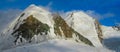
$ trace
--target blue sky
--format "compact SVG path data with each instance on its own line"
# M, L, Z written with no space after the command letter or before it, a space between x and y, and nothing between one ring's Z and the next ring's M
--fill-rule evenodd
M120 12L119 14L120 10L120 0L0 0L0 14L7 12L7 15L8 13L12 13L14 12L19 13L31 4L42 5L40 6L48 7L53 10L56 11L62 11L66 12L74 10L82 10L89 14L90 15L98 19L101 24L108 26L113 26L117 23L120 23ZM0 16L0 20L1 20L4 18L2 17L7 18L5 14L1 17ZM7 11L11 10L13 11L9 12ZM5 19L4 20L5 22Z

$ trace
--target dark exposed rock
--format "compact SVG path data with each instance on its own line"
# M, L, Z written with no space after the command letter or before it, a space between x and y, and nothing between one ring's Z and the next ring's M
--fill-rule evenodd
M38 20L34 17L32 16L34 15L30 15L30 16L26 18L28 19L24 19L22 24L20 24L20 25L16 30L16 26L12 34L15 38L16 36L16 40L13 42L17 42L17 41L20 37L19 36L23 37L25 39L29 42L31 42L31 38L35 35L39 35L37 34L43 35L47 35L50 29L50 27L46 24L44 24ZM68 25L65 21L60 15L56 14L53 15L54 25L54 33L59 36L61 37L64 36L66 38L73 38L73 34L76 34L74 35L78 37L79 40L78 40L75 40L78 42L80 39L80 41L84 42L84 43L92 46L94 45L90 42L92 41L90 41L79 33L75 31L70 27ZM19 40L22 41L22 39Z
M20 18L24 16L25 14L26 13L22 13L17 21L18 22L20 22ZM15 28L14 26L13 31L18 25L18 23L16 23Z
M21 36L27 40L31 40L31 38L35 35L42 34L43 31L46 35L49 31L50 27L46 24L44 24L36 19L36 18L33 17L33 15L29 15L31 16L27 17L27 19L23 20L24 23L20 25L18 29L15 30L12 34L12 35L16 37L16 42L19 36Z
M86 38L84 37L79 33L75 31L73 32L77 35L75 36L78 36L80 40L86 44L90 45L91 46L95 46L90 42L92 41L90 41Z
M55 33L58 35L62 36L62 32L60 31L60 27L61 29L62 30L64 35L66 36L64 37L71 38L72 38L72 30L67 24L63 18L62 20L62 17L56 14L54 14L54 18L53 19L55 23L54 25Z
M54 14L53 17L54 15L53 19L55 23L54 26L54 30L56 35L62 36L62 32L61 31L62 30L65 37L68 38L74 38L72 37L73 35L74 34L80 38L77 38L86 44L93 46L94 45L90 42L92 41L90 41L86 38L82 36L82 35L75 31L70 27L68 25L62 17L58 14ZM79 41L77 40L76 40L77 42ZM61 27L61 30L60 29Z
M20 17L23 17L25 14L26 13L22 13Z
M98 37L101 43L102 43L103 38L102 31L100 24L96 19L94 23L95 25L96 31L98 35Z
M120 26L113 26L112 28L118 31L120 31Z

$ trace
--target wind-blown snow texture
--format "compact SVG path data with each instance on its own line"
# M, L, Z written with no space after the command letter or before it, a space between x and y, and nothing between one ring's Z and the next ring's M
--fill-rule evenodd
M5 29L0 36L0 51L9 52L49 52L47 51L52 52L89 52L87 51L96 52L111 52L107 49L101 47L105 47L106 44L102 44L104 39L107 39L115 36L119 36L120 38L120 31L118 30L113 29L115 28L103 26L98 23L95 19L89 16L82 11L72 11L67 13L67 16L65 20L58 14L54 16L52 13L44 9L44 8L33 5L31 5L26 9L6 28ZM108 42L107 43L108 45Z
M27 46L29 45L24 46L11 49L3 51L4 52L111 52L111 51L104 48L96 48L88 46L85 46L78 43L72 40L68 40L60 39L62 40L56 39L52 40L49 40L49 41L38 44L31 45Z

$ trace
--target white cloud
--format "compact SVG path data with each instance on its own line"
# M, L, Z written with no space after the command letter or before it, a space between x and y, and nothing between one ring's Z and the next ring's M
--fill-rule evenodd
M92 10L87 10L86 13L94 18L98 19L99 20L107 18L114 17L116 15L112 13L107 13L101 14L96 12Z
M6 27L7 27L9 23L17 17L22 11L23 10L17 9L10 9L6 10L0 10L0 32ZM51 9L52 1L50 2L45 6L42 6L38 5L41 7L45 9L51 11L49 10L53 10ZM17 0L15 0L8 0L6 1L13 2Z
M52 8L53 2L51 0L45 7L47 10L52 11L53 11Z
M46 6L47 7L51 7L53 3L51 0Z
M112 13L107 13L102 16L106 17L112 17L116 16Z
M69 13L74 12L79 12L80 11L84 12L90 16L96 19L101 20L107 18L114 17L116 15L112 13L107 13L101 14L96 12L92 10L86 10L88 11L80 10L74 10L65 12L64 10L60 10L62 11L58 11L58 12L61 16L65 18Z
M53 3L51 0L46 6L43 6L39 5L39 7L41 7L49 11L53 11L51 7Z
M0 32L6 27L7 27L8 24L15 18L17 17L15 16L18 16L22 10L18 9L10 9L6 10L0 10Z
M120 22L116 22L114 23L118 26L120 26Z
M19 13L20 15L21 10L19 9L10 9L8 10L3 10L5 11L1 10L0 11L0 29L4 29L3 28L7 26L7 24L11 21L17 16L18 16ZM106 18L112 17L116 16L112 13L108 13L102 14L96 12L92 10L88 10L83 12L85 12L85 13L93 17L94 18L95 18L99 20ZM57 12L53 10L52 9L51 7L53 3L52 1L50 2L45 6L40 6L39 4L39 6L44 8L45 9L49 11L50 11L54 12L52 13ZM64 11L64 10L60 11L57 11L63 18L65 18L68 12L72 12L71 11L65 12ZM84 11L82 10L73 10L76 11ZM1 30L0 31L1 33Z

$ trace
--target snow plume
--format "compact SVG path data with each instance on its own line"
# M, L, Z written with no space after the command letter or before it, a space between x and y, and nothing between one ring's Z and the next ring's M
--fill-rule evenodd
M37 6L40 7L41 7L45 9L46 10L51 11L55 11L51 9L53 8L51 7L53 4L52 0L51 2L50 2L44 6L40 5Z
M71 13L76 12L80 12L81 11L94 18L100 20L111 17L112 17L116 16L112 13L107 13L101 14L95 11L91 10L78 10L66 11L66 12L62 10L60 11L56 11L63 17L65 17ZM54 12L56 12L55 10ZM53 11L53 10L52 9L52 11Z
M81 11L94 18L98 20L101 20L106 18L110 18L115 16L115 14L109 12L102 14L99 13L93 10L78 10L66 11L66 12L62 10L63 11L57 11L61 16L65 18L67 15L73 12L80 12ZM56 12L56 11L55 10L55 12Z
M102 14L95 12L97 11L90 10L84 11L87 12L85 13L93 17L94 18L98 19L99 20L107 18L114 17L116 15L112 13L107 12L109 13L106 13Z
M14 20L14 17L15 19L17 15L18 16L21 12L23 10L17 9L10 9L6 10L0 10L0 33L9 23L10 22L13 20Z
M79 11L85 12L82 10L78 10L66 11L66 12L63 10L57 12L65 19L68 15L70 15L72 13L77 12L81 12Z

